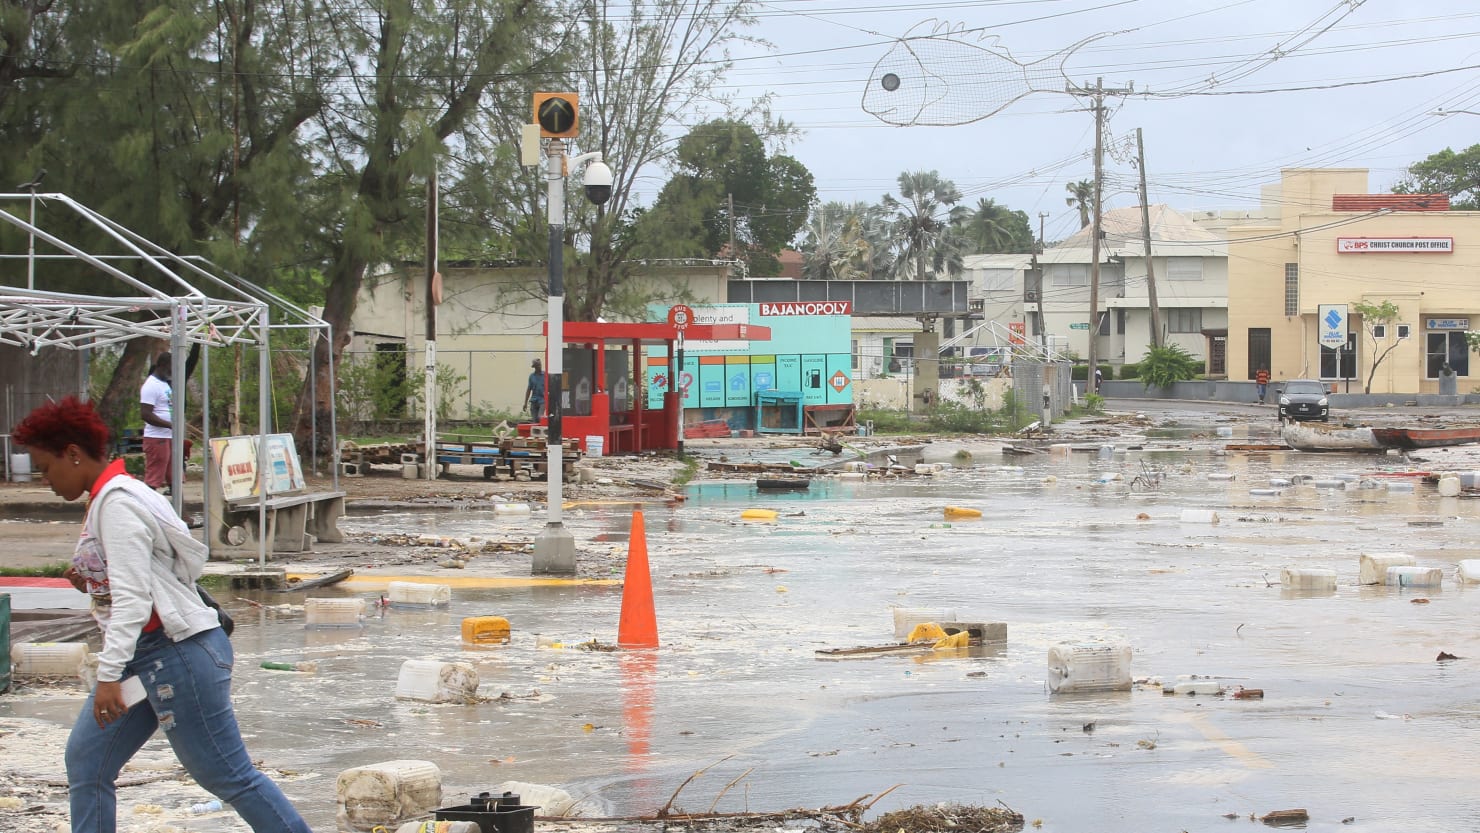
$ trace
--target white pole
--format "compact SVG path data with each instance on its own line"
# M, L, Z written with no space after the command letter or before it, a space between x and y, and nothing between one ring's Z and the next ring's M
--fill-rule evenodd
M550 140L547 149L549 252L549 274L546 384L547 432L547 525L535 538L532 565L532 573L574 574L577 570L573 536L562 525L563 442L562 437L563 308L564 180L564 142L558 138Z

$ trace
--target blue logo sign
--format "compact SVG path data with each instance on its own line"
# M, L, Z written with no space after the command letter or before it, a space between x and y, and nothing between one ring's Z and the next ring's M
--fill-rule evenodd
M1330 309L1326 315L1324 320L1328 328L1333 329L1337 328L1342 322L1342 315L1335 309Z

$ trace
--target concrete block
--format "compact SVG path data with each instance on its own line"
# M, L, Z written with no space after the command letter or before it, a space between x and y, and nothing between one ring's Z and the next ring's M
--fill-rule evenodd
M363 476L364 471L361 463L357 462L340 462L340 476L349 477L356 477Z
M286 573L283 568L258 567L229 574L230 586L234 589L281 589L287 587Z
M419 460L419 455L412 453L402 453L400 456L400 461L403 466L410 464L416 464Z

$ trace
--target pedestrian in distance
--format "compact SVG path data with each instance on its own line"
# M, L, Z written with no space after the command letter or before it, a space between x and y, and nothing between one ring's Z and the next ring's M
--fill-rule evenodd
M1094 392L1099 394L1103 380L1103 375L1102 370L1097 366L1094 371L1094 375L1093 379L1094 383Z
M1269 371L1263 365L1256 371L1255 378L1259 403L1264 405L1266 401L1267 388L1269 380Z
M540 359L536 358L531 363L532 371L529 375L524 400L524 406L529 412L532 418L537 422L544 414L545 388L545 376Z
M90 495L77 547L65 575L74 587L90 596L92 613L103 633L95 689L89 694L69 736L65 753L72 833L113 833L116 829L116 780L123 766L161 728L180 762L197 783L231 806L256 833L310 833L309 827L276 784L254 766L243 743L230 696L233 650L217 611L206 604L196 583L207 558L206 547L193 538L165 498L125 472L122 459L107 460L109 430L91 404L69 397L39 406L13 429L13 440L29 450L34 468L56 494L69 502Z
M164 352L155 358L149 375L140 389L141 416L145 424L142 444L145 461L144 482L152 488L170 494L173 488L171 459L173 433L176 416L173 400L172 355ZM192 346L185 372L188 377L199 355L199 345ZM188 438L185 442L185 456L189 457L191 444Z

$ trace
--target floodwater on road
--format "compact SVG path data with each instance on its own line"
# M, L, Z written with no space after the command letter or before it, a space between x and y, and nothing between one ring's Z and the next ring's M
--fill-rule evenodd
M237 711L254 757L273 767L312 774L284 784L317 830L333 829L334 776L345 768L396 759L428 759L442 767L445 805L509 779L559 785L611 815L651 815L697 770L708 767L673 800L686 811L774 810L845 803L898 786L874 811L941 801L1009 805L1048 831L1226 830L1225 816L1305 807L1313 830L1451 831L1473 814L1473 786L1480 778L1479 585L1466 589L1453 578L1457 561L1480 556L1472 539L1479 502L1439 496L1431 484L1381 475L1421 466L1383 456L1223 453L1209 443L1157 440L1177 447L1005 457L985 455L935 476L854 482L826 479L801 494L759 494L749 481L705 482L690 487L686 504L644 507L661 649L612 653L573 650L582 641L616 642L621 587L455 588L448 609L377 611L359 628L305 630L301 616L273 616L236 603ZM1195 674L1266 692L1263 700L1164 695L1156 685L1099 694L1050 694L1045 686L1047 651L1060 642L1127 642L1136 678ZM1007 623L1005 646L841 661L818 659L817 650L892 643L893 607L954 609L960 620ZM400 664L415 657L473 662L491 702L436 706L393 699ZM478 512L402 513L346 517L341 528L460 536L532 531L544 522ZM1446 571L1443 588L1358 587L1359 554L1399 551ZM583 548L624 547L631 507L593 506L568 511L565 521ZM466 651L458 638L463 616L507 616L515 634L508 646ZM1335 593L1299 593L1278 586L1282 567L1335 568ZM0 714L70 721L77 701L0 702ZM1339 488L1295 484L1270 497L1249 493L1296 475L1348 480ZM317 660L316 675L261 671L262 660ZM778 510L775 523L742 522L740 512L753 506ZM947 504L981 509L981 521L944 520ZM1132 489L1129 481L1151 469L1164 475L1155 490ZM1216 510L1217 524L1181 522L1187 509ZM236 830L230 817L203 821L198 830ZM1441 650L1463 659L1438 663Z

